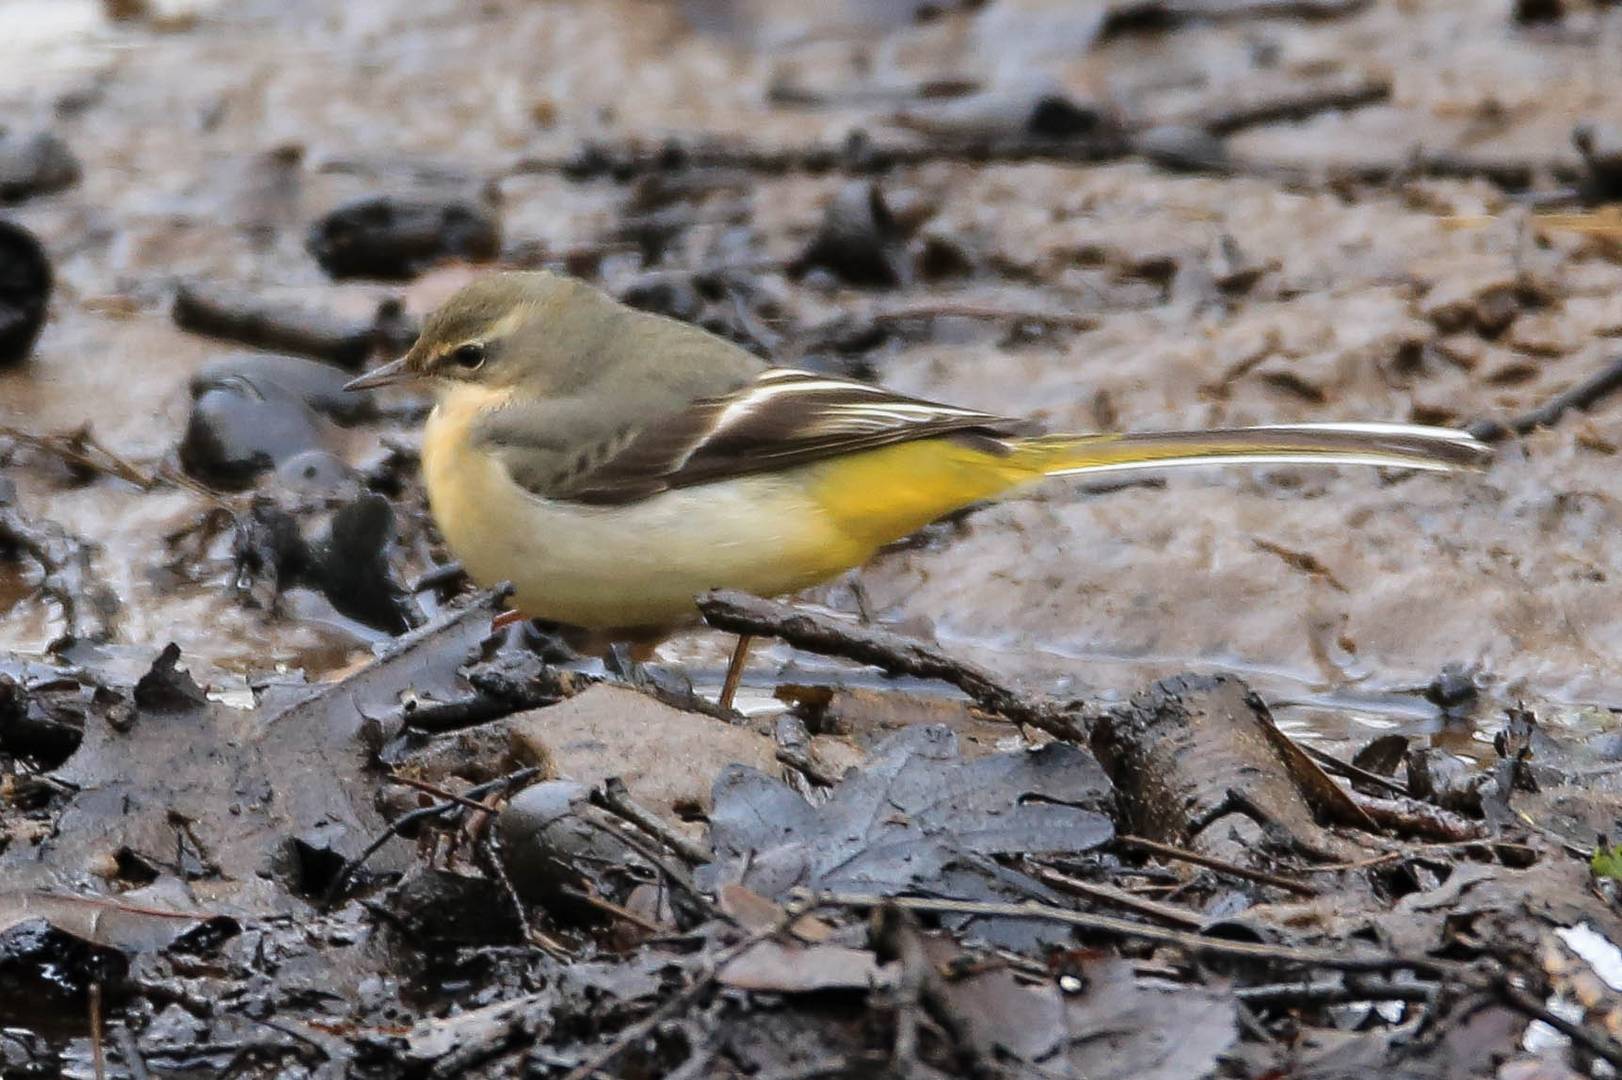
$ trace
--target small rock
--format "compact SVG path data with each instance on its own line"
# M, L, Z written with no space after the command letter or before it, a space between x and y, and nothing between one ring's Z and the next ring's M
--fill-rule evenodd
M1194 126L1163 124L1148 129L1135 137L1133 147L1152 163L1170 170L1196 172L1211 172L1227 170L1231 164L1225 142L1205 128Z
M449 259L487 261L499 254L502 227L494 211L487 205L466 198L380 195L361 198L336 208L312 226L306 248L333 278L366 277L396 280L412 278L438 261Z
M1446 809L1462 813L1479 814L1482 808L1482 785L1491 781L1488 774L1444 750L1431 747L1418 747L1409 751L1406 758L1409 793L1412 797L1434 803Z
M245 379L236 378L223 385L205 391L195 401L179 450L180 462L188 473L207 483L227 489L239 490L250 486L258 475L304 452L322 447L328 436L320 417L297 397L273 383L257 386Z
M1521 308L1525 285L1514 270L1506 267L1498 270L1450 278L1439 283L1425 295L1420 305L1420 313L1445 334L1468 329L1487 337L1493 337L1503 332L1515 319Z
M52 193L73 185L80 178L80 165L62 140L51 132L38 132L26 135L0 130L0 202L15 202L37 195Z
M1572 141L1582 158L1587 175L1583 185L1585 197L1590 201L1599 202L1622 199L1622 127L1583 122L1573 129Z
M271 302L239 290L210 284L185 283L178 288L172 314L178 326L196 333L227 339L251 346L316 358L352 370L360 369L371 354L384 313L373 320L347 318L330 311L308 308L300 304Z
M224 356L206 363L197 370L190 381L190 391L195 401L213 389L226 389L245 384L264 394L273 388L281 390L316 412L345 424L373 420L377 414L374 400L368 393L344 390L348 375L331 365L301 357L267 353L240 353Z
M695 285L691 274L678 271L651 271L637 276L620 290L619 297L622 302L637 309L663 315L686 322L696 322L704 311L706 304Z
M814 268L826 269L851 285L893 287L903 284L909 275L903 256L904 236L877 183L870 181L854 181L842 188L829 205L816 234L793 269L802 274Z
M162 712L186 711L206 706L206 695L189 673L176 667L182 652L176 643L170 642L154 661L151 667L138 681L134 689L135 704L141 709Z
M1470 704L1479 695L1479 688L1471 672L1459 664L1450 664L1443 667L1424 689L1424 698L1443 709L1453 709Z
M1561 21L1566 13L1564 0L1515 0L1513 14L1515 21L1524 24L1534 24Z
M332 495L354 490L360 483L358 474L336 455L327 450L310 450L288 459L277 468L276 476L282 487L294 493L316 495Z
M992 140L1008 140L1020 138L1053 139L1077 138L1101 132L1111 121L1098 105L1073 98L1060 83L1045 78L1028 80L950 100L916 105L893 117L898 125L940 138Z
M578 899L577 894L587 892L609 897L626 895L637 882L627 871L644 877L651 869L637 851L620 837L617 821L589 803L589 787L567 780L554 780L532 785L516 795L496 819L504 865L515 890L527 902L543 905L551 912L565 911L576 919L597 919L601 915Z
M28 354L44 325L52 284L52 273L50 263L40 243L30 232L15 224L0 220L0 367L21 361Z

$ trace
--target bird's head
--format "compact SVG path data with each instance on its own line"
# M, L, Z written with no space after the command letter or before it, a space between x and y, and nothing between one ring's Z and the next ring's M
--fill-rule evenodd
M548 375L570 350L550 347L548 343L567 333L581 308L595 308L596 291L574 279L546 272L510 272L485 275L457 291L427 319L416 341L405 355L350 381L345 389L358 390L422 381L441 393L469 384L500 389L526 384L543 386L553 381Z

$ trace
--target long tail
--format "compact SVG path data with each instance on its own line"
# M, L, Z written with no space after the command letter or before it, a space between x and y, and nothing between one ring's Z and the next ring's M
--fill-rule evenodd
M1015 449L1014 459L1048 476L1182 466L1246 463L1356 464L1436 471L1477 470L1485 467L1493 455L1490 447L1466 432L1446 428L1384 423L1319 423L1176 432L1109 435L1050 435L1012 441Z

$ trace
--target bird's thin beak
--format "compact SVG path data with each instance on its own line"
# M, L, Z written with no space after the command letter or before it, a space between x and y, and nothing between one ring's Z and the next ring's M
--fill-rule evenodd
M406 357L402 357L362 375L346 383L343 389L347 391L368 390L398 384L415 378L416 374L406 366Z

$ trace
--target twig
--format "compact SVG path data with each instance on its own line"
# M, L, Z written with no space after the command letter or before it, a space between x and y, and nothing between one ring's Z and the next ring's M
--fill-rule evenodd
M1403 1001L1427 1003L1433 1001L1441 988L1434 982L1399 981L1381 977L1366 975L1313 981L1286 982L1234 988L1235 997L1251 1006L1280 1006L1313 1007L1359 1001Z
M1119 159L1127 153L1128 143L1121 133L1110 131L1080 138L1046 138L1020 135L875 142L864 137L833 143L772 146L740 140L653 144L640 143L588 144L567 158L530 158L514 163L512 173L556 172L571 180L582 181L608 177L624 182L648 173L665 173L683 168L746 171L769 174L842 172L872 174L933 161L1013 162L1034 161L1087 164Z
M1491 442L1500 440L1510 435L1524 435L1540 427L1552 426L1568 411L1586 411L1622 388L1622 355L1611 360L1599 371L1533 409L1505 421L1490 419L1480 420L1468 426L1469 433L1484 441Z
M683 836L652 812L634 801L622 779L618 777L611 777L590 793L592 802L640 829L665 845L691 865L700 865L711 861L712 855L709 850Z
M440 786L395 772L391 772L388 778L389 782L412 788L440 799L456 803L468 809L485 814L493 812L494 807L487 803L468 798L448 790Z
M1546 1024L1605 1060L1615 1068L1622 1069L1622 1047L1613 1040L1587 1026L1565 1018L1545 1007L1538 998L1512 985L1505 973L1495 981L1495 987L1504 1002L1523 1014Z
M1051 868L1038 865L1031 867L1034 876L1059 891L1124 908L1174 926L1198 930L1205 920L1192 913L1174 906L1143 898L1114 887L1082 881Z
M633 830L615 829L604 821L595 820L591 814L579 814L577 819L606 832L636 851L650 862L670 883L676 892L686 898L701 915L713 915L714 907L710 900L700 891L685 867L673 864L665 855Z
M1033 901L1015 902L984 902L912 897L891 897L863 894L815 894L816 905L869 910L890 904L915 912L991 917L1039 919L1069 925L1085 931L1176 946L1194 955L1215 956L1362 972L1385 972L1405 969L1437 978L1463 973L1464 965L1427 958L1297 947L1230 940L1159 927L1120 918L1075 911Z
M1117 843L1164 857L1178 860L1201 866L1247 880L1278 887L1299 895L1314 896L1320 895L1320 891L1307 883L1247 867L1218 858L1155 841L1128 835L1116 837Z
M877 307L868 314L873 322L892 322L913 319L942 318L960 318L1025 322L1081 331L1091 330L1098 326L1099 320L1097 315L1056 309L1023 308L953 299L938 299L899 303Z
M429 568L406 585L406 592L416 594L460 581L466 577L466 572L460 561L452 561Z
M1458 842L1484 839L1490 834L1485 823L1470 820L1437 806L1407 797L1391 799L1374 797L1350 791L1348 796L1382 828L1404 835L1450 842Z
M105 1052L103 1032L103 1001L102 986L99 981L92 981L89 986L88 993L89 1027L95 1080L105 1080Z
M1359 781L1379 787L1396 795L1407 797L1408 793L1406 788L1387 777L1349 762L1344 761L1316 747L1303 743L1297 742L1301 749L1327 771L1350 779Z
M498 791L506 792L540 775L542 770L535 767L528 767L470 789L465 795L406 813L391 823L359 854L344 864L335 876L324 898L324 903L328 905L335 903L349 879L393 837L405 834L419 823L439 817L461 808L462 802Z
M119 608L118 597L97 579L92 563L92 546L53 522L34 522L24 517L20 509L0 496L0 560L5 557L8 549L22 552L39 566L42 577L38 592L54 601L59 608L66 635L100 641L110 640L114 634L114 618Z
M1353 73L1330 78L1261 95L1241 95L1238 99L1218 102L1215 106L1200 110L1193 120L1215 135L1229 135L1248 128L1283 121L1302 121L1326 112L1352 110L1387 101L1392 93L1390 80Z
M581 889L567 885L561 887L562 893L577 901L614 917L631 923L652 934L662 934L668 929L625 907Z
M720 971L733 959L757 945L784 932L809 909L805 904L789 904L782 918L715 954L704 972L690 985L660 1005L641 1020L624 1028L607 1047L569 1072L563 1080L587 1080L614 1060L619 1054L650 1033L662 1022L685 1008L714 985Z
M14 441L51 455L78 469L114 477L144 490L150 490L160 482L160 478L137 467L99 442L88 425L73 431L42 434L28 432L9 425L0 425L0 437Z
M1033 695L1022 695L999 681L991 672L947 655L920 642L887 631L842 622L732 590L716 590L698 597L698 606L709 625L731 632L775 637L805 651L849 659L879 667L890 673L942 680L958 688L982 708L1012 722L1033 727L1061 739L1082 742L1087 737L1075 714L1056 703Z

